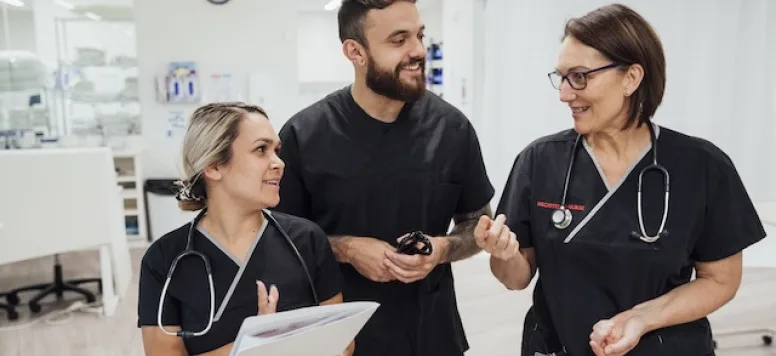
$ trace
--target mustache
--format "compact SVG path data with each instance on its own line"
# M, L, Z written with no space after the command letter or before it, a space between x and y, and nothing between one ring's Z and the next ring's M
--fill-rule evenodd
M413 58L406 62L402 63L398 66L398 69L416 64L419 64L422 68L425 67L426 61L424 57L420 57L416 58Z

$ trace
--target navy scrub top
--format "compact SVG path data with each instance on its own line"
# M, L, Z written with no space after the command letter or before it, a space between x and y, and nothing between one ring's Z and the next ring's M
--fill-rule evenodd
M516 233L522 248L534 247L537 256L538 278L534 292L534 304L526 316L523 340L523 355L553 352L565 348L569 355L578 356L594 355L589 345L589 336L595 323L602 319L607 319L638 304L658 297L690 281L694 263L719 260L735 254L765 237L765 232L731 159L712 143L662 127L657 127L658 162L670 173L670 200L666 228L669 233L652 245L630 236L632 231L640 231L637 210L637 187L639 171L652 162L651 151L645 150L642 157L617 186L608 186L592 152L586 144L577 150L568 190L567 203L573 215L573 222L564 230L555 229L551 221L551 214L561 201L566 171L577 134L572 129L541 138L532 143L517 156L497 211L506 215L509 227ZM677 355L689 356L713 354L712 335L707 317L696 321L655 331L642 337L640 344L628 354L632 356ZM663 211L664 190L660 173L645 173L642 193L645 230L653 235L660 225ZM568 244L564 242L570 234L574 234ZM574 229L586 219L584 227Z
M282 145L281 156L285 163L285 175L281 183L281 201L276 209L313 220L329 235L346 235L378 238L395 246L397 237L419 229L430 236L441 236L447 233L454 215L478 211L491 201L494 191L485 170L478 140L474 128L460 111L430 92L417 102L406 104L395 123L383 123L367 115L354 100L348 86L329 95L292 117L280 131ZM462 355L468 346L457 307L450 264L439 265L423 281L407 284L401 282L375 283L362 276L350 264L341 264L345 283L343 295L346 301L361 300L376 301L382 304L356 338L356 355L381 356L439 355L449 356Z
M208 257L211 265L215 292L215 320L208 334L184 340L188 354L198 354L214 350L235 341L239 329L244 319L258 314L258 293L256 281L260 280L268 286L275 284L279 290L278 312L315 305L312 289L298 257L280 231L266 217L244 264L229 253L199 225L194 233L193 248ZM202 260L192 255L181 260L177 265L166 294L162 319L164 325L177 325L188 331L201 331L209 321L210 299L208 279ZM341 274L326 236L318 226L308 220L274 211L273 215L292 240L307 266L321 302L331 298L341 292ZM185 250L190 222L160 238L149 246L141 262L139 282L138 326L157 326L157 312L163 285L172 262L176 256Z

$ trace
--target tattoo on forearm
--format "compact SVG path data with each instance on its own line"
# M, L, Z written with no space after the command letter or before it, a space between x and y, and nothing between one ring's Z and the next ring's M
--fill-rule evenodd
M461 260L472 256L479 252L480 250L476 243L473 233L479 219L482 215L486 215L492 218L493 213L489 204L476 211L464 214L454 216L455 226L447 237L449 240L449 246L445 260L451 262Z

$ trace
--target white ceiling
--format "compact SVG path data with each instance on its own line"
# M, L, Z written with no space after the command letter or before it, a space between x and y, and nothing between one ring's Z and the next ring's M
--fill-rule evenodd
M63 0L66 2L76 6L95 5L132 6L134 0ZM20 0L26 4L23 8L8 7L11 9L30 9L36 0ZM51 1L53 0L46 0Z
M300 10L305 11L323 11L324 6L331 0L296 0L300 7ZM441 4L441 0L417 0L416 4L419 10L424 10L431 7L436 6Z
M76 6L104 5L115 6L132 6L134 0L65 0L68 2ZM323 11L324 6L330 1L328 0L295 0L298 4L301 11ZM420 10L423 10L441 4L441 0L418 0L417 5ZM36 0L22 0L26 5L22 8L8 7L12 10L30 10L35 1ZM256 1L254 0L232 0L235 1ZM193 1L206 1L204 0L190 0Z
M133 0L62 0L76 7L73 12L84 14L88 12L99 15L103 20L131 21L133 16L132 9ZM293 0L297 3L299 11L310 12L324 12L324 6L331 0ZM441 0L417 0L417 5L420 11L441 6ZM26 6L20 7L7 6L11 12L18 11L32 11L34 0L22 0ZM232 0L235 1L257 1L255 0ZM207 1L205 0L188 0L191 1ZM47 1L59 1L57 0L44 0ZM0 6L4 4L0 1Z

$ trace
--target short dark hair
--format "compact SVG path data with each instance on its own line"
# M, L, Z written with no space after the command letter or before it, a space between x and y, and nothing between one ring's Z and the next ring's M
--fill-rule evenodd
M354 40L366 47L367 43L365 35L365 18L369 10L378 9L383 9L392 5L397 2L405 1L407 2L416 3L416 0L343 0L338 11L338 17L339 35L341 42L350 39Z
M663 47L659 38L649 23L640 15L629 7L619 4L610 4L596 9L578 18L572 18L566 22L563 38L570 36L586 45L596 49L610 60L625 67L635 64L641 65L644 70L644 76L638 89L632 94L628 117L624 129L636 124L638 126L649 122L662 101L665 89L666 79L666 65Z

